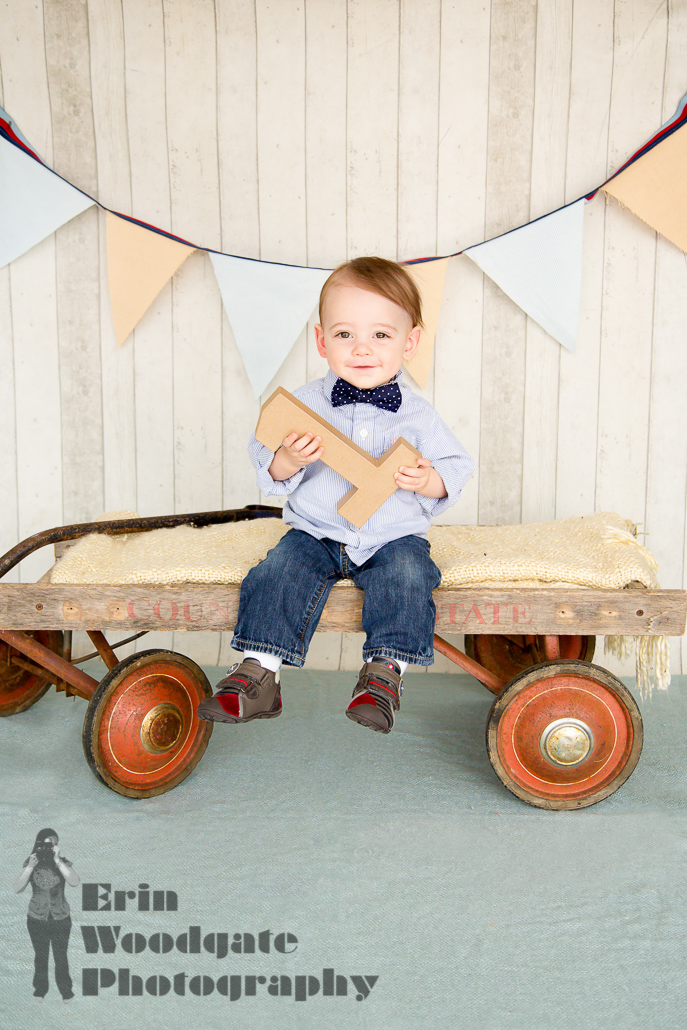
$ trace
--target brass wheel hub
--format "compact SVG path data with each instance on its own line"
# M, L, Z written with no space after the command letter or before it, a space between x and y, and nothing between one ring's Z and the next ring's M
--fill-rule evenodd
M543 756L550 763L556 766L568 768L578 765L588 757L594 745L593 733L587 724L574 718L563 718L551 722L544 730L540 739L540 748Z
M142 721L140 734L143 747L152 754L159 754L164 753L172 749L178 740L183 730L183 715L177 706L171 703L161 703L151 708Z

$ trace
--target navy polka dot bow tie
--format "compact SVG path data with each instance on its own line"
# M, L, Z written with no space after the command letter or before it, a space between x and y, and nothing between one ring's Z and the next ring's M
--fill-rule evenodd
M333 407L354 403L370 403L384 410L395 412L401 407L402 400L401 390L396 381L384 384L372 389L366 389L358 388L339 377L332 388L331 401Z

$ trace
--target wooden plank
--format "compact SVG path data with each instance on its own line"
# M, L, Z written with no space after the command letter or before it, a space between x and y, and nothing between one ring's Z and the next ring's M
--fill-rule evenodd
M405 0L401 5L399 35L398 138L398 257L401 261L437 254L437 212L438 190L437 174L439 119L439 84L441 45L441 0ZM432 403L434 393L431 389L422 395Z
M176 0L164 0L166 106L173 232L191 241L219 249L220 243L220 219L217 140L215 131L217 104L215 9L212 0L200 0L192 5ZM221 347L222 305L214 273L207 255L199 251L190 256L173 279L173 394L175 466L175 510L212 509L222 504L222 404ZM194 643L191 657L202 664L217 664L220 639L207 637ZM212 129L206 129L197 112L206 112Z
M493 0L491 12L490 63L485 239L526 223L529 219L529 206L535 63L536 9L526 0ZM525 378L526 315L489 280L485 278L483 348L479 507L479 521L484 524L520 521L522 498L523 432Z
M468 587L434 590L438 632L558 634L683 635L687 613L687 593L680 590L521 589ZM166 628L196 633L207 630L227 630L233 628L238 608L239 586L192 584L181 585L81 586L26 584L0 585L0 629L89 629L130 631ZM360 632L363 593L354 587L334 587L317 629L323 632Z
M682 587L685 574L685 533L687 529L685 514L685 490L687 482L687 407L684 402L684 385L687 380L687 352L683 345L675 345L682 337L687 319L687 272L684 253L658 235L657 244L648 462L646 519L647 543L659 562L659 579L663 587ZM670 4L666 61L661 117L663 121L671 116L685 91L684 72L684 56L687 46L687 8L683 5ZM671 648L671 670L677 674L687 668L687 639L683 637L680 648Z
M347 0L320 0L314 4L305 4L305 101L306 215L307 219L306 240L308 264L315 267L334 267L346 260L346 113L347 89ZM314 337L310 332L307 338L310 344ZM308 356L312 356L315 349L311 345ZM322 373L309 374L309 379Z
M348 0L347 203L348 257L376 254L392 259L397 257L397 181L398 145L399 0L372 5L366 0Z
M647 440L648 436L656 235L615 201L609 199L606 210L606 240L599 399L599 426L596 510L621 510L639 524L645 521ZM657 128L661 121L661 90L665 58L666 24L665 11L657 13L655 3L616 4L614 70L609 141L609 164L615 170L637 146L637 141Z
M63 520L71 522L97 517L104 505L101 371L99 334L100 316L100 270L97 209L90 208L57 231L56 238L62 437ZM79 0L44 0L45 48L53 125L55 170L69 181L93 196L97 196L97 177L91 87L87 7Z
M255 0L223 0L216 8L217 92L217 122L221 224L221 250L235 255L255 258L260 256L260 221L258 200L259 176L257 141L257 36Z
M535 219L559 208L565 201L565 177L567 150L572 30L572 7L567 0L537 6L535 92L530 203L530 219ZM556 465L557 459L559 369L562 346L531 319L527 320L521 521L525 523L554 519L555 512Z
M305 179L305 68L304 4L297 0L282 0L278 5L266 0L256 0L257 40L257 90L260 233L261 256L263 260L306 264Z
M210 0L203 0L191 6L174 0L164 0L166 56L166 108L173 232L185 238L209 247L220 247L217 150L215 134L198 128L198 111L209 110L214 128L216 111L216 84L214 6ZM201 507L214 507L221 495L220 419L221 415L220 380L216 374L221 365L220 345L221 307L219 293L210 263L205 255L199 252L187 260L173 281L174 341L175 480L176 504L180 506L196 503L190 499L195 493L214 500L199 500Z
M513 524L520 522L522 502L523 424L525 385L525 348L527 317L489 278L484 276L483 357L481 384L479 489L478 500L478 525Z
M437 234L439 98L441 6L440 0L404 0L400 8L399 40L397 257L402 261L437 254ZM434 351L425 388L413 381L413 391L433 405L435 398Z
M18 529L17 542L50 525L62 523L62 463L60 421L60 375L57 350L57 314L55 306L55 239L51 236L13 262L10 268L11 287L14 382L16 409L16 438ZM50 560L44 553L29 556L20 564L20 580L31 582L46 570Z
M128 214L132 214L131 177L126 116L124 34L121 0L112 4L111 0L88 0L88 14L92 97L98 176L98 195L108 207ZM117 346L113 327L107 278L106 233L101 221L100 242L100 265L103 272L100 299L100 330L102 382L104 464L106 469L104 504L105 510L137 510L135 398L134 375L134 342L130 337L121 348Z
M123 0L125 59L126 115L130 158L132 210L137 217L167 230L171 229L171 208L165 108L165 45L162 7L158 0ZM174 509L174 465L172 327L172 283L163 289L137 326L133 335L136 448L135 458L137 510L143 514L171 513ZM172 634L155 645L172 648ZM147 639L138 645L140 650L150 645Z
M5 542L16 541L47 520L61 519L60 433L45 432L47 426L59 426L59 391L56 354L55 271L54 237L49 237L0 271L0 310L4 331L0 344L0 417L3 446L0 458L0 480L4 485L0 533ZM51 131L42 32L42 16L36 10L18 12L17 38L5 18L0 26L0 44L3 48L2 67L2 104L33 133L31 141L42 139L44 157L51 153ZM49 565L49 559L41 553L30 557L6 576L3 582L36 581ZM27 68L35 72L31 90L27 89ZM36 303L40 296L46 307Z
M52 235L0 272L2 317L0 394L2 454L0 461L0 480L3 484L2 540L15 542L49 523L62 520L62 495L59 385L57 353L57 314L55 308L55 243ZM52 130L45 55L42 9L35 5L20 5L0 19L0 52L2 56L2 103L44 159L52 162ZM29 557L10 577L32 582L45 570L47 560L43 554Z
M441 255L484 241L490 44L490 5L468 5L464 0L455 0L441 4L441 55L440 66L437 225L437 248ZM480 460L480 427L484 275L468 258L460 257L449 262L435 346L434 397L437 410L476 461L478 473L468 485L459 503L442 516L442 522L453 524L476 524L478 520L478 483ZM471 31L464 31L468 17Z
M599 374L605 217L602 197L585 207L581 299L576 353L561 350L560 361L556 497L556 518L586 515L595 510ZM573 9L570 104L568 124L568 153L565 182L565 201L571 202L600 183L607 175L608 114L613 68L613 0L577 0Z

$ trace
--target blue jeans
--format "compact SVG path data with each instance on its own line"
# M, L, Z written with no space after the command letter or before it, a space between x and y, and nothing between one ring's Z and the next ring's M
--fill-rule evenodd
M436 612L431 593L440 583L440 571L431 559L429 541L417 536L405 536L384 545L360 566L351 562L343 544L329 539L319 539L292 527L257 566L251 569L241 585L239 609L232 645L236 650L261 652L280 656L286 664L301 667L330 591L336 580L348 577L365 592L361 622L366 634L362 660L368 661L375 657L386 657L424 666L433 664L433 635Z

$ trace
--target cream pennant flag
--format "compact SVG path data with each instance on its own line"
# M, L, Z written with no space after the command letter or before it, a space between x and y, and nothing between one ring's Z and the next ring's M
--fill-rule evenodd
M112 314L117 344L121 346L164 286L192 252L193 248L106 211L107 261Z
M424 326L416 352L412 359L404 362L404 366L423 390L427 386L433 348L442 300L446 270L449 258L435 260L406 265L406 270L413 278L421 295Z
M227 315L252 388L256 397L263 393L284 361L315 307L323 284L331 274L329 270L276 264L212 253L211 258Z
M687 252L687 192L685 188L685 181L687 174L687 126L683 126L652 148L603 186L602 190L617 199L646 223L683 251Z
M508 233L464 251L509 297L552 336L571 351L575 351L581 289L584 198Z
M0 137L0 267L7 265L57 230L61 226L95 203L92 199L81 192L5 138Z

